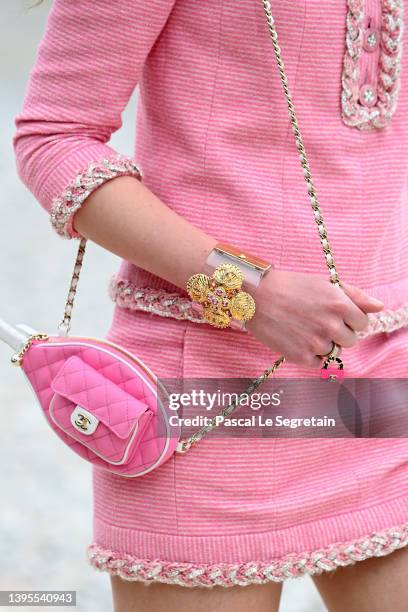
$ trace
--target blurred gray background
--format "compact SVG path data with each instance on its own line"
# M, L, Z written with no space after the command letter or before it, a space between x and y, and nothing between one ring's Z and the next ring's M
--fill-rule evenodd
M85 549L91 538L92 517L91 470L89 465L69 450L50 430L22 373L10 365L11 350L0 344L0 404L3 421L0 430L0 475L2 486L0 525L0 589L47 590L77 590L77 609L88 612L110 612L112 608L108 574L99 572L87 564ZM11 139L14 132L14 118L21 107L29 71L34 63L38 44L44 31L51 0L47 0L40 6L31 9L29 0L2 0L0 29L1 87L0 105L2 132L0 157L1 199L1 303L0 316L11 323L26 323L40 330L54 333L61 318L72 267L78 242L60 239L51 227L46 213L17 177ZM73 320L73 333L94 336L105 334L110 324L113 306L107 293L109 278L119 267L119 258L93 244L88 244ZM306 577L285 583L281 612L321 612L325 610L311 580ZM112 137L111 143L119 152L131 155L133 151L134 119L137 96L137 90L123 116L123 128Z

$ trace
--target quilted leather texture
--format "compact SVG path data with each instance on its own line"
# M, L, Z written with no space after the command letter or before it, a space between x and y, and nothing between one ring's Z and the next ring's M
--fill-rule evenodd
M134 355L107 341L93 338L65 337L56 336L34 341L24 357L22 367L41 406L48 423L57 435L76 453L96 466L122 476L133 477L140 476L159 466L173 454L180 436L180 428L169 425L166 405L161 403L157 390L157 379L145 364ZM82 436L75 428L75 439L67 421L75 403L81 405L102 421L106 436L95 438L93 449L89 447L90 441L98 431L100 423L92 436ZM127 443L131 438L134 425L137 430L123 464L113 464L108 462L120 460ZM73 373L79 364L78 358L81 363L80 377ZM60 424L55 423L49 409L53 399L56 403L51 406L54 417Z
M126 460L130 447L138 442L153 414L145 403L132 396L78 357L74 355L65 362L51 383L51 387L55 393L50 404L50 414L56 424L72 437L82 442L109 462L121 462ZM94 432L90 436L76 429L71 421L71 415L77 405L85 409L97 418L99 422Z

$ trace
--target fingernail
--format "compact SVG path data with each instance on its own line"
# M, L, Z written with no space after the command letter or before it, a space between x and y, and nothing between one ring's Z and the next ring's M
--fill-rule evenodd
M384 307L384 303L380 300L376 298L372 297L369 297L369 303L374 306L379 307Z

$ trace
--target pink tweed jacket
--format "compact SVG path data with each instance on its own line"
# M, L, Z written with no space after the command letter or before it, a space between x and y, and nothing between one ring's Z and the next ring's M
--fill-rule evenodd
M55 0L16 124L14 144L19 176L50 216L52 227L64 238L74 237L73 215L99 185L120 175L139 176L167 205L210 234L274 262L276 268L328 274L300 165L261 1L127 0ZM94 540L88 551L92 565L133 580L155 580L189 586L251 584L331 570L376 555L383 555L408 544L407 439L232 439L206 439L191 452L134 482L94 471ZM344 352L349 376L407 376L408 318L408 54L404 53L403 7L401 0L275 0L272 5L288 79L340 278L385 301L385 312L370 317L369 337ZM109 337L135 351L159 376L255 376L277 356L250 335L229 329L217 331L196 318L186 292L124 260L109 287L117 306ZM121 126L121 113L136 85L139 93L134 155L127 156L108 145L111 134ZM293 364L284 364L287 375L300 373Z
M53 227L62 237L73 237L72 217L92 190L115 175L136 173L139 166L145 183L174 210L219 239L225 239L272 261L279 268L327 273L296 150L261 1L246 0L238 5L214 0L192 4L184 0L154 0L148 3L124 0L114 3L80 0L76 9L79 19L71 20L69 3L56 0L49 18L50 28L42 40L22 110L16 118L15 150L19 175L51 217ZM375 329L394 329L408 320L408 122L408 89L399 87L408 69L406 56L402 61L401 1L381 0L369 2L369 11L363 12L364 0L327 0L324 4L299 0L272 3L290 86L340 276L385 301L387 313L371 317ZM110 288L113 299L156 313L194 319L184 292L161 279L124 261ZM140 92L134 160L118 154L107 144L112 133L121 126L121 113L137 84ZM102 160L115 160L111 169L99 167ZM168 292L177 292L176 299L168 300Z

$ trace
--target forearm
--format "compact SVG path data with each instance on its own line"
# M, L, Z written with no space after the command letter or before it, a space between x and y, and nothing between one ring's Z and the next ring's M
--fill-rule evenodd
M183 289L189 276L202 270L206 258L217 241L173 211L139 180L133 177L124 176L108 181L91 194L74 216L73 225L74 229L84 236L119 256Z

